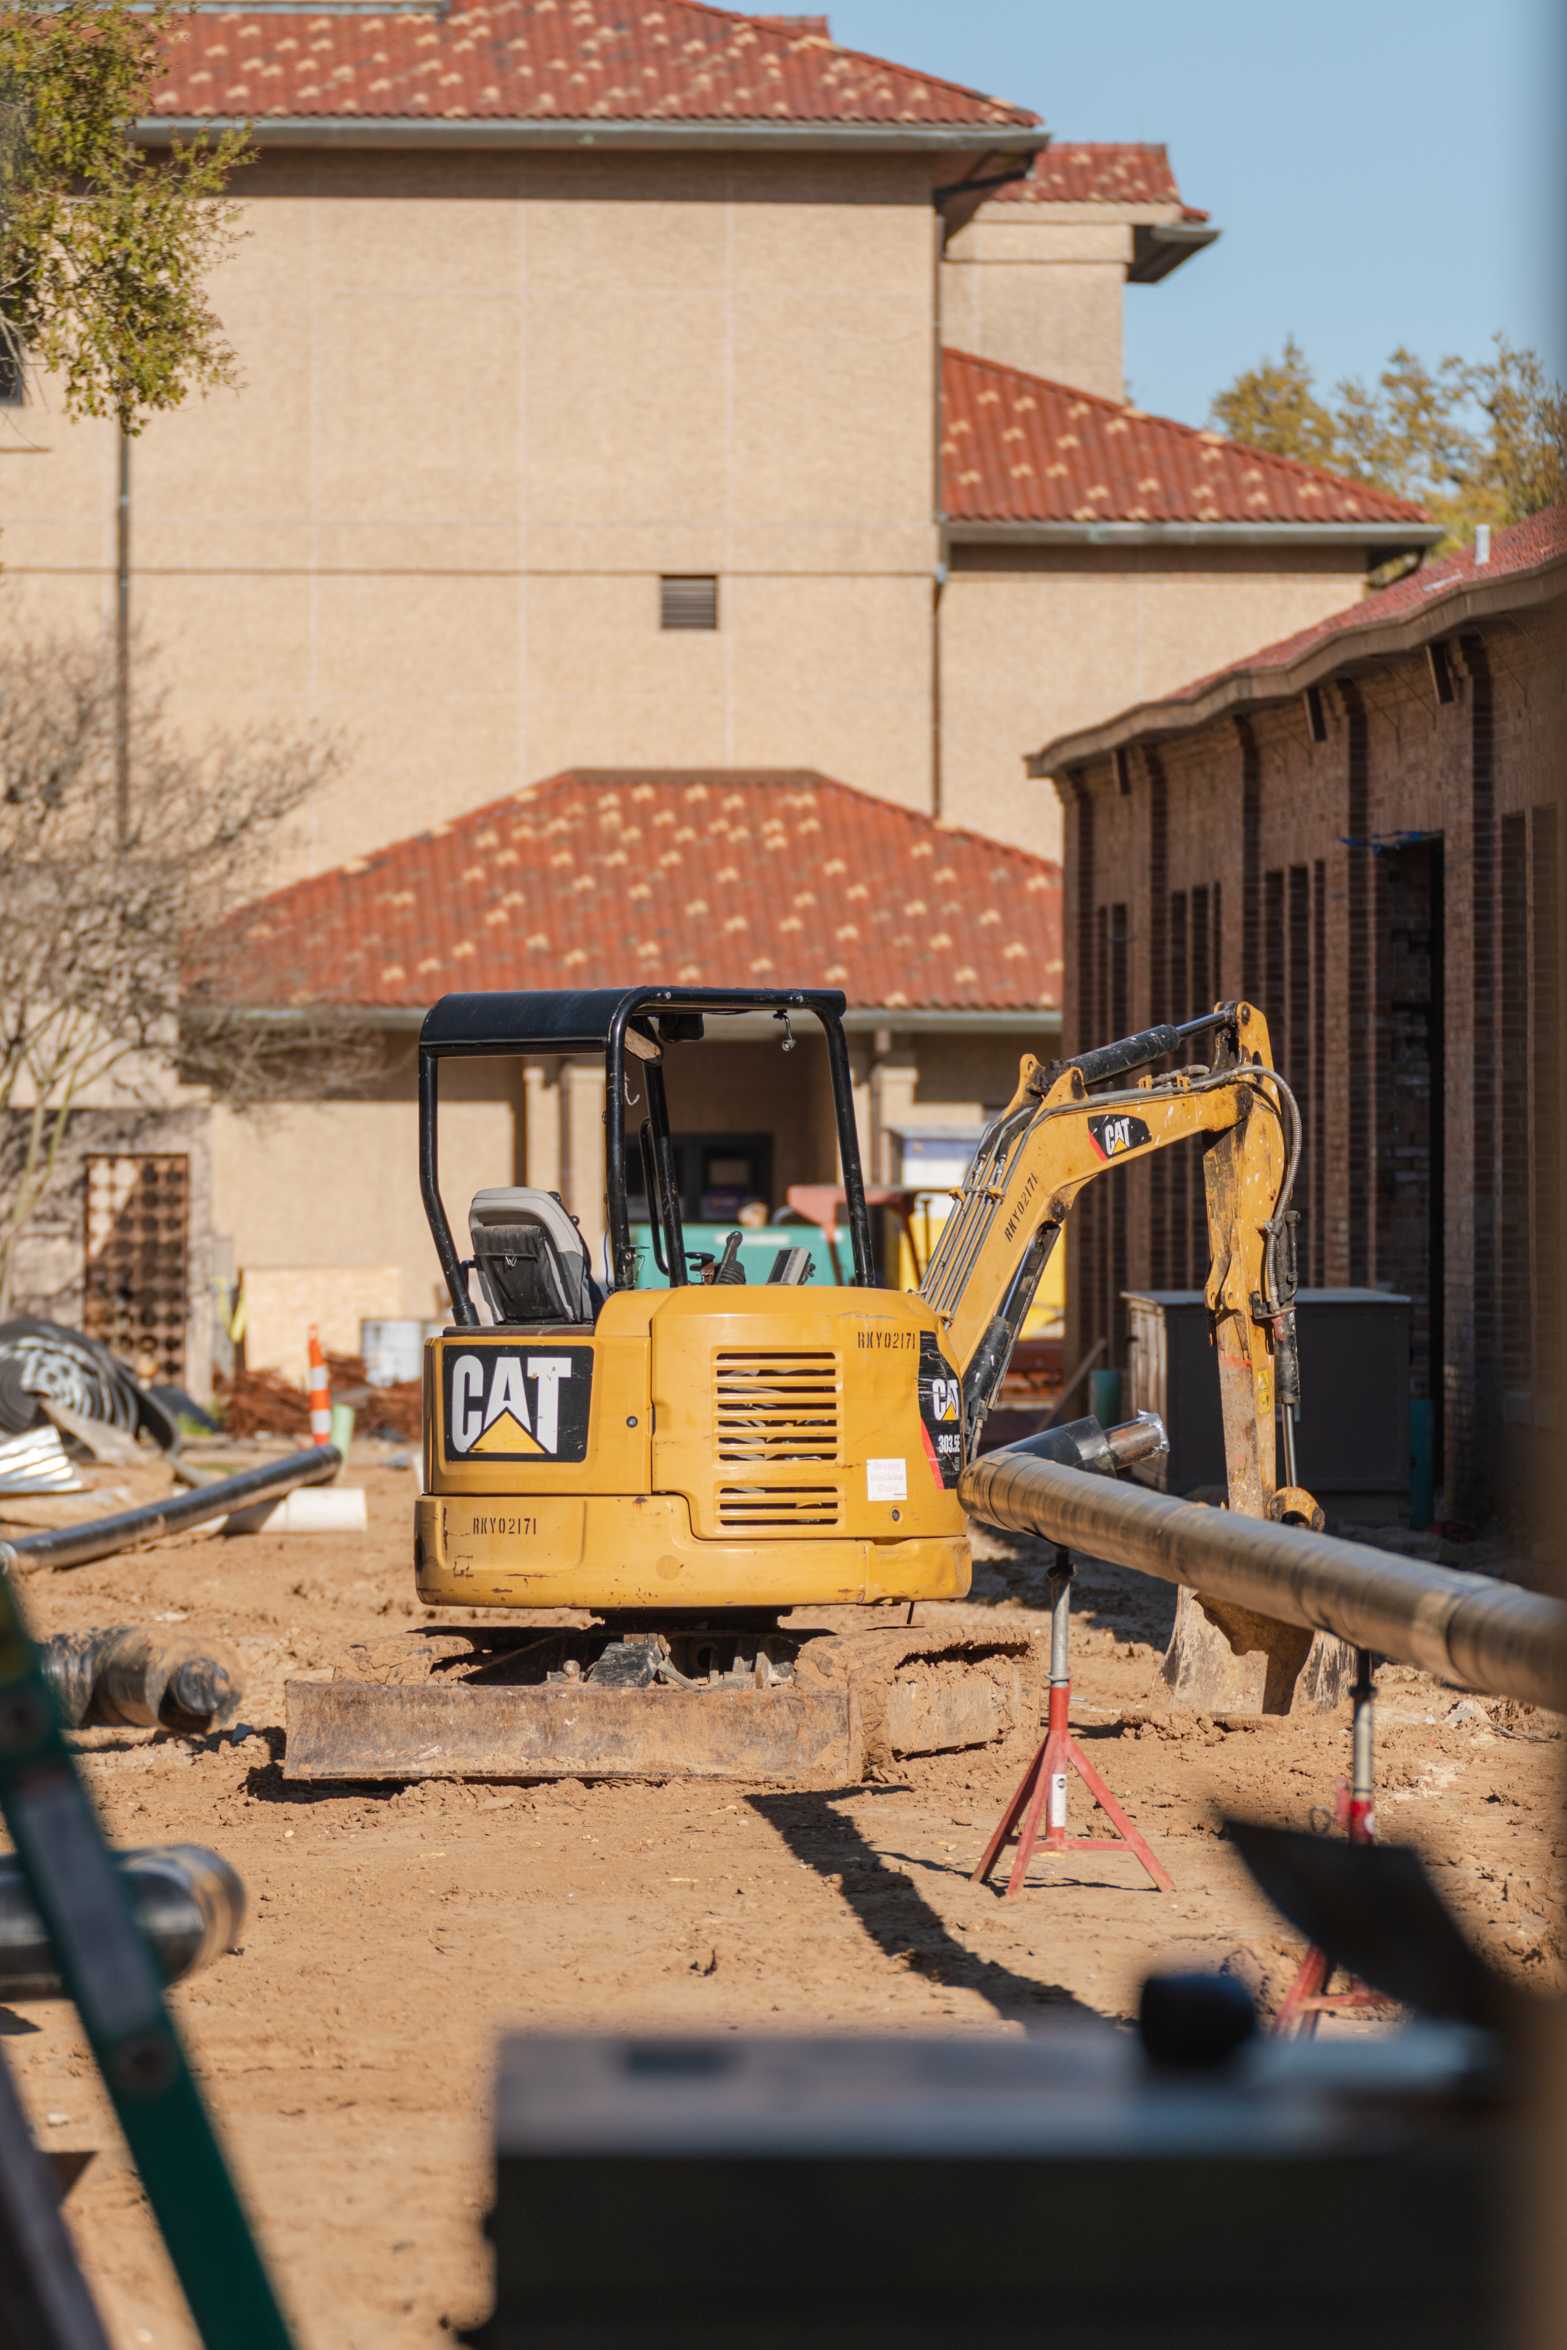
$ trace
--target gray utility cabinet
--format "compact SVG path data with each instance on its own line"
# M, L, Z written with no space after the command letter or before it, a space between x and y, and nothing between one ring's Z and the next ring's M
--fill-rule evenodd
M1360 1288L1301 1290L1296 1301L1303 1399L1296 1442L1299 1480L1330 1511L1347 1517L1387 1518L1402 1515L1408 1504L1410 1303L1406 1296ZM1161 1414L1171 1445L1160 1482L1174 1495L1223 1486L1226 1482L1217 1376L1204 1294L1195 1290L1127 1292L1130 1334L1128 1406Z

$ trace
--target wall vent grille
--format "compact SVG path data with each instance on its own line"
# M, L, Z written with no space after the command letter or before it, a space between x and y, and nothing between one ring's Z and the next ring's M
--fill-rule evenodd
M660 578L660 627L665 630L716 630L718 626L718 581L715 575L666 576Z

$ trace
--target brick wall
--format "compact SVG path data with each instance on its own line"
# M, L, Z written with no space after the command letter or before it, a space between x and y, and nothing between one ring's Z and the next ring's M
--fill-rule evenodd
M1487 621L1439 645L1364 665L1303 695L1090 762L1068 778L1066 1048L1071 1050L1244 993L1268 1014L1278 1063L1301 1103L1307 1143L1297 1192L1303 1281L1407 1289L1416 1300L1412 1389L1438 1401L1445 1511L1476 1519L1503 1507L1516 1483L1517 1431L1548 1432L1556 1402L1548 1355L1558 1310L1560 1044L1555 1017L1560 896L1556 794L1567 707L1560 613L1546 606ZM1112 1363L1124 1358L1121 1287L1199 1285L1208 1261L1196 1151L1109 1177L1070 1236L1069 1333L1072 1358L1104 1334Z

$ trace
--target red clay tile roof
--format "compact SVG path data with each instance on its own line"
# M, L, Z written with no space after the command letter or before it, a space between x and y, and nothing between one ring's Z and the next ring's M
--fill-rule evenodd
M1261 682L1277 672L1293 670L1308 654L1342 644L1352 656L1354 639L1367 631L1431 615L1434 635L1441 633L1444 602L1472 589L1567 562L1567 504L1557 504L1517 524L1494 530L1488 562L1481 565L1470 549L1420 567L1389 586L1364 595L1358 602L1144 705L1137 705L1098 726L1048 745L1029 759L1030 773L1051 772L1047 759L1068 763L1082 754L1077 746L1104 732L1129 743L1141 732L1164 734L1207 721L1192 711L1226 683L1254 678Z
M991 361L948 349L943 356L943 494L947 515L955 521L1025 524L1046 522L1377 523L1426 521L1420 508L1383 491Z
M1292 667L1304 654L1339 639L1413 615L1439 609L1444 594L1538 568L1567 557L1567 505L1556 505L1522 522L1493 531L1489 561L1477 564L1472 548L1423 566L1387 587L1366 595L1355 604L1185 686L1164 699L1179 703L1200 695L1221 678Z
M702 0L456 0L450 11L429 14L230 12L184 16L169 36L167 77L153 90L153 116L552 120L598 119L1033 126L1037 116L956 84L833 45L809 18L803 26L704 5Z
M1164 144L1072 142L1057 137L1032 159L1028 175L997 190L993 200L1042 204L1098 203L1121 206L1179 205L1183 220L1206 222L1209 213L1184 204Z
M1059 1004L1061 983L1060 866L884 802L812 771L574 771L258 901L234 919L222 963L244 972L243 1000L275 1006L304 1002L418 1008L445 991L662 981L681 984L842 986L856 1006L1026 1010Z

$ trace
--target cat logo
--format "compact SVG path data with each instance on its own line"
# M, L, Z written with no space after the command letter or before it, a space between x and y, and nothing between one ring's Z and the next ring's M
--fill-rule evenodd
M586 1457L593 1360L592 1348L563 1346L520 1349L506 1345L443 1349L446 1447L450 1459L581 1461Z
M1118 1113L1090 1117L1087 1122L1090 1138L1100 1157L1107 1162L1115 1157L1147 1144L1152 1140L1150 1129L1143 1120L1132 1114Z
M963 1413L961 1379L943 1355L935 1335L927 1333L920 1337L918 1380L918 1403L924 1452L936 1487L945 1490L955 1487L963 1465Z

